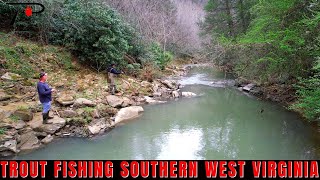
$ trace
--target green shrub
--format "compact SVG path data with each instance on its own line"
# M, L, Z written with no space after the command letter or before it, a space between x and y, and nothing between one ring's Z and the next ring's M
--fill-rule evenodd
M162 50L162 49L158 43L153 43L149 48L146 55L144 59L145 59L145 63L148 62L152 62L156 64L161 70L164 70L165 66L173 59L173 55L170 52Z
M133 35L132 30L129 25L125 23L115 11L106 5L96 1L89 1L81 0L79 1L66 1L61 10L64 14L56 14L53 26L56 30L51 34L53 35L51 40L67 47L75 53L83 63L89 64L98 71L103 70L110 63L115 62L121 65L125 65L127 63L123 60L123 56L132 48L130 43Z
M303 115L309 120L320 120L320 68L320 60L317 61L319 62L315 65L314 69L317 73L315 75L309 78L305 79L300 79L300 83L296 85L297 89L297 94L299 98L297 103L291 106L290 108L302 111Z

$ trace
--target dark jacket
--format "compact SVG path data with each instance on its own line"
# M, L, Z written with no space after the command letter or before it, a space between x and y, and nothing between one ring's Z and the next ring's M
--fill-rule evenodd
M121 71L117 71L115 68L111 67L109 67L108 70L109 73L117 74L121 74Z
M41 103L46 103L52 101L52 91L51 93L52 87L51 89L47 83L39 82L37 84L37 88L39 96L39 98Z

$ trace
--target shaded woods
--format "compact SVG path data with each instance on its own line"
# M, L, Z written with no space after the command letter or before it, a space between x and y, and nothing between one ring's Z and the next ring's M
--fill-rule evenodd
M203 34L208 36L211 40L207 45L208 57L218 64L233 72L239 77L258 83L265 87L278 87L272 91L280 91L280 88L285 88L284 93L279 95L287 95L290 89L294 89L296 91L290 91L291 100L296 98L295 102L290 102L291 108L300 111L308 120L319 120L320 114L320 82L319 77L320 67L320 35L319 31L320 25L320 0L264 0L260 1L250 0L209 0L205 8L206 12L206 16L202 26Z
M14 12L15 8L19 9L19 13L13 26L8 24L2 25L1 29L11 33L48 44L61 45L70 49L73 53L82 63L87 64L99 72L104 70L110 63L116 62L130 74L137 75L137 73L146 68L150 70L163 70L165 65L175 58L178 58L185 55L190 55L199 50L200 46L200 41L198 37L199 28L197 24L199 20L204 14L203 8L204 2L195 2L190 0L178 1L162 0L158 1L154 0L147 1L137 0L123 0L117 1L113 0L75 1L53 0L46 1L42 0L38 2L45 5L46 9L44 13L26 17L23 12L23 7L15 7L7 5L7 0L0 2L0 9L3 13L1 19L10 19ZM40 7L32 6L35 11Z

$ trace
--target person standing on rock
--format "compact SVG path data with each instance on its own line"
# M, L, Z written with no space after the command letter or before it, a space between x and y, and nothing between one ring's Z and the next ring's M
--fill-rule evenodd
M115 76L120 74L123 72L116 70L116 66L115 63L112 63L110 67L108 69L108 78L110 85L109 91L113 94L111 95L113 95L118 92L116 88L115 81Z
M43 123L46 124L50 124L52 123L47 120L52 118L48 116L51 108L52 94L52 93L56 91L55 89L48 87L50 86L46 83L47 79L47 73L46 73L42 70L40 74L40 78L38 83L37 84L37 89L40 101L42 105L43 109L42 115L43 117Z

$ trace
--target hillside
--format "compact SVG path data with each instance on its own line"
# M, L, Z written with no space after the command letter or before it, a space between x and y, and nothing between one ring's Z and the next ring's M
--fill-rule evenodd
M109 94L106 73L98 73L88 67L78 64L75 58L68 51L61 47L48 45L43 45L14 36L8 34L0 33L0 59L1 63L0 72L1 77L0 82L0 144L1 142L0 156L5 156L36 149L58 137L68 137L72 136L83 137L89 137L106 131L112 129L115 125L121 121L138 115L144 109L139 105L148 104L164 103L163 99L167 100L174 97L180 96L178 85L173 81L157 79L150 82L138 78L122 75L116 79L117 87L120 92L114 96ZM48 84L58 90L53 95L53 105L51 113L55 118L51 120L53 124L42 125L41 107L36 89L36 84L38 81L38 74L42 68L48 73ZM186 70L172 66L165 69L166 75L182 75ZM145 74L144 69L141 70L140 74Z

